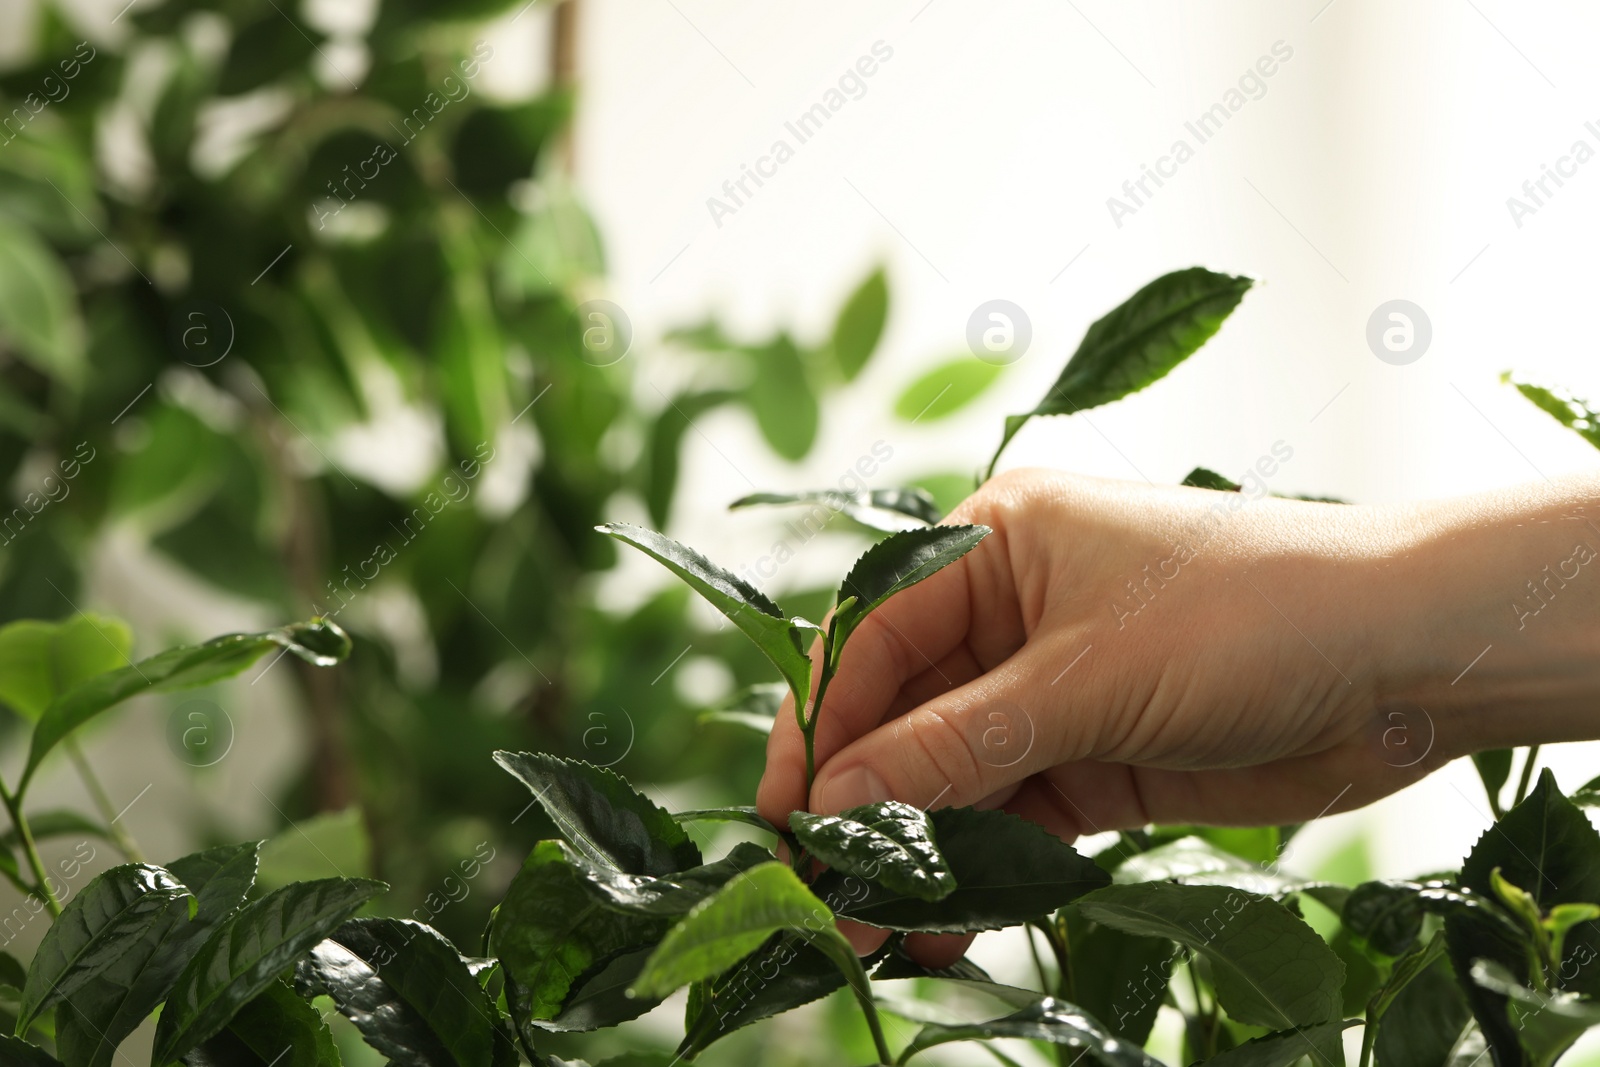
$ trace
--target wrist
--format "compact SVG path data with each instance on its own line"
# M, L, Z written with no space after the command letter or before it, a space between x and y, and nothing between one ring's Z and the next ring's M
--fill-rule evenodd
M1389 532L1384 560L1369 570L1374 585L1367 595L1376 612L1371 634L1380 702L1413 703L1426 711L1434 723L1440 749L1451 756L1518 745L1600 737L1600 480L1585 478L1410 507L1374 510Z

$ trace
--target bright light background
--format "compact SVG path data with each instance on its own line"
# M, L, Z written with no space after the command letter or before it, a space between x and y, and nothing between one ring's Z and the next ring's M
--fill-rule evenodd
M583 92L576 146L577 177L608 241L614 298L632 316L644 398L659 405L684 368L650 338L713 313L753 340L784 326L820 338L848 290L876 262L888 264L892 310L884 346L862 379L826 410L820 446L801 468L772 458L743 410L718 411L688 438L685 483L671 532L729 561L751 557L776 519L722 511L748 490L829 486L877 439L895 448L879 484L979 465L994 447L1003 415L1032 406L1091 322L1157 273L1197 263L1261 280L1206 350L1146 393L1079 418L1033 421L1007 453L1006 465L1040 464L1124 479L1174 482L1199 463L1236 476L1280 439L1295 449L1272 488L1375 501L1441 496L1594 468L1594 451L1498 381L1507 368L1600 396L1600 373L1589 347L1600 160L1583 166L1518 226L1506 202L1581 139L1600 152L1595 70L1588 54L1600 13L1573 2L1524 7L1498 0L1233 2L1178 6L1082 0L884 0L789 7L710 0L585 0L580 30ZM1368 827L1380 875L1405 875L1455 866L1489 822L1475 774L1464 761L1389 800L1310 830L1300 853L1306 861ZM945 422L907 427L890 413L898 390L932 364L964 351L967 316L993 297L1018 303L1033 323L1032 347L976 405ZM894 53L838 113L733 214L714 220L705 203L788 132L784 129L880 40ZM1364 338L1373 309L1396 297L1416 302L1432 320L1432 345L1417 362L1399 367L1377 360ZM1293 53L1204 145L1185 129L1277 44ZM1106 203L1182 137L1195 156L1118 227ZM776 593L835 577L856 546L844 538L819 538L768 589ZM1600 771L1600 748L1583 744L1545 750L1567 788ZM640 564L625 581L652 579Z

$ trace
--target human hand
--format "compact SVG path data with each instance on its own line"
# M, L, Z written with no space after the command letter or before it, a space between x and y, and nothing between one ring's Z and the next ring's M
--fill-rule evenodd
M850 640L827 696L815 738L817 779L806 796L802 737L790 711L778 714L757 805L776 824L800 807L824 813L891 798L918 805L999 807L1037 822L1063 838L1160 822L1245 825L1299 821L1363 805L1411 783L1455 756L1504 744L1600 735L1584 710L1600 689L1593 663L1595 625L1549 626L1535 636L1506 605L1543 563L1569 559L1575 539L1600 545L1600 530L1574 517L1595 494L1593 482L1412 507L1364 507L1265 499L1179 487L1152 487L1042 471L1019 471L992 480L948 517L951 523L984 523L995 531L970 555L880 607ZM964 952L965 940L914 938L913 951L936 966ZM1577 619L1600 600L1600 581L1552 606ZM1487 643L1498 652L1463 689L1449 683ZM861 951L882 943L883 931L849 930Z

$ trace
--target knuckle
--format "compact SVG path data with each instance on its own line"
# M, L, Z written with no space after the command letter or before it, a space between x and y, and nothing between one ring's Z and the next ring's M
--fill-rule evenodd
M907 780L916 781L924 777L928 768L933 768L952 795L947 798L957 803L969 803L985 794L984 768L956 719L944 712L931 708L926 708L907 719L904 734L905 745L899 746L902 764ZM915 798L918 803L929 802L929 798Z

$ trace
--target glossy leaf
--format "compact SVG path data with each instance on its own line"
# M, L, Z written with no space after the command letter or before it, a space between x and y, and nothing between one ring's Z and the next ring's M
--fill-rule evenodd
M1110 1033L1142 1047L1146 1043L1166 993L1171 971L1178 953L1167 939L1135 935L1085 919L1075 904L1061 910L1057 927L1066 937L1072 966L1062 993L1094 1017L1103 1021Z
M1361 884L1352 890L1343 908L1342 917L1345 926L1373 950L1383 955L1398 957L1410 951L1416 945L1426 913L1441 916L1475 914L1505 927L1508 934L1516 933L1491 901L1472 891L1440 881L1420 883L1375 881Z
M1109 876L1094 862L1036 824L1001 811L949 807L930 812L935 838L957 886L940 901L927 901L830 870L817 879L812 888L840 917L895 930L954 933L999 929L1039 918L1109 882Z
M179 1057L221 1030L235 1011L267 989L281 973L346 920L369 899L386 888L383 883L361 879L330 879L284 886L247 906L215 930L176 979L162 1012L155 1039L155 1061L163 1063Z
M262 633L225 635L199 645L174 648L118 670L98 675L61 694L48 706L34 729L29 755L18 791L23 790L44 756L68 734L111 706L145 692L175 690L203 685L238 674L270 651L282 649L318 666L332 666L348 656L350 640L333 622L319 619Z
M614 957L655 944L671 925L670 917L611 912L590 888L583 856L559 840L538 842L510 885L491 922L490 951L501 959L508 986L507 998L517 1024L554 1018L561 1013L575 984L585 974Z
M664 565L732 621L777 668L802 707L809 695L811 665L804 646L804 631L788 620L771 600L748 583L706 559L703 555L658 533L622 523L610 523L597 529L641 550Z
M523 1024L530 1028L560 1032L584 1032L615 1026L639 1017L654 1008L659 1001L631 996L629 989L654 950L653 946L621 955L594 967L575 979L560 1011L550 1019L526 1019Z
M664 936L633 986L636 996L663 996L684 985L720 975L762 945L774 933L792 930L810 938L812 944L832 959L842 952L854 960L854 951L833 928L833 912L806 887L785 863L771 862L748 870L692 910Z
M947 897L957 884L935 842L932 821L920 808L892 801L854 808L829 817L799 811L790 815L790 825L797 839L814 857L843 874L859 876L898 893L933 902Z
M867 277L851 295L839 312L832 332L831 345L834 360L842 378L847 382L854 380L865 366L876 349L887 321L889 294L885 272L881 267Z
M1308 1056L1314 1067L1344 1067L1345 1060L1341 1036L1344 1029L1356 1023L1333 1020L1325 1023L1269 1033L1253 1039L1208 1059L1206 1063L1215 1067L1290 1067ZM1385 1061L1386 1067L1401 1067L1390 1065Z
M125 622L109 617L82 613L59 623L25 619L0 627L0 699L27 719L37 720L56 697L96 675L128 664L133 635Z
M1233 1019L1280 1030L1326 1021L1338 1015L1345 968L1325 942L1297 915L1272 900L1227 887L1150 883L1111 886L1087 895L1077 903L1084 917L1132 934L1165 938L1186 946L1210 963L1217 998Z
M701 821L726 822L740 823L778 835L782 832L760 815L754 806L730 806L720 808L698 809L673 813L673 817L681 823Z
M956 357L932 368L906 386L894 403L894 415L905 422L921 424L935 422L959 412L989 389L999 377L1004 366L980 361L969 354Z
M1215 273L1198 266L1164 275L1145 286L1091 326L1055 384L1031 412L1007 418L1003 438L989 466L991 474L1001 452L1031 416L1068 414L1120 399L1159 380L1208 341L1237 306L1253 283L1251 278Z
M797 523L806 528L824 525L835 511L864 526L881 531L895 532L933 525L939 521L940 513L931 495L914 486L851 492L825 490L791 493L760 492L741 497L729 505L731 510L768 505L805 505L810 508ZM819 522L812 517L823 511Z
M948 1042L1004 1038L1035 1040L1076 1050L1105 1067L1160 1067L1160 1063L1135 1045L1112 1036L1102 1025L1075 1005L1046 996L1033 1005L1011 1015L989 1021L959 1025L929 1025L924 1027L901 1054L897 1062L904 1063L914 1055Z
M100 874L72 899L41 939L22 991L17 1032L24 1035L35 1018L63 1000L70 998L87 983L117 967L129 946L137 944L174 912L181 911L186 919L194 899L186 888L164 869L146 864L125 864Z
M1509 371L1502 375L1502 381L1512 384L1522 395L1567 428L1572 430L1593 446L1600 449L1600 416L1584 401L1579 399L1566 390L1558 387L1543 386L1513 377Z
M931 527L892 534L869 549L856 561L839 588L836 599L838 605L831 624L835 631L835 653L865 617L895 594L913 586L960 559L974 548L992 531L981 524Z
M1306 884L1304 880L1290 877L1277 869L1243 859L1198 836L1190 836L1176 840L1130 857L1117 867L1112 879L1119 884L1172 880L1185 883L1230 886L1266 896L1281 896Z
M318 1010L297 995L285 981L277 980L236 1012L223 1030L184 1056L183 1061L189 1067L341 1067L342 1062L332 1035Z
M633 789L621 776L608 769L545 754L496 751L494 761L528 787L565 839L582 855L597 864L638 875L665 875L701 864L700 852L671 814Z
M115 967L89 984L82 993L57 1009L58 1052L71 1067L110 1067L119 1045L163 1002L183 967L216 925L231 916L245 899L252 886L256 869L258 843L216 847L172 861L166 867L195 897L198 905L191 919L186 910L170 913L142 939L129 945Z
M1480 960L1472 966L1471 975L1475 983L1509 999L1510 1020L1533 1067L1549 1067L1589 1029L1600 1025L1600 1003L1569 993L1546 994L1527 988L1505 968L1489 960Z
M722 859L662 878L637 876L590 864L577 857L570 857L579 868L585 889L608 908L634 915L673 917L683 915L705 899L748 871L773 860L773 853L762 847L741 841Z
M344 923L329 940L317 946L301 969L316 988L324 989L361 1032L367 1043L401 1067L474 1067L515 1064L516 1057L507 1034L499 1024L496 1009L454 945L429 926L406 919L357 919Z

